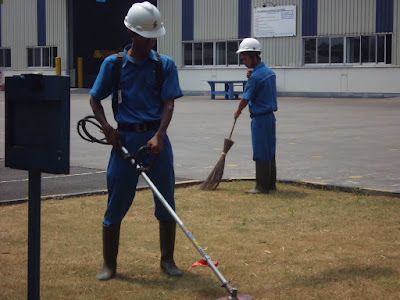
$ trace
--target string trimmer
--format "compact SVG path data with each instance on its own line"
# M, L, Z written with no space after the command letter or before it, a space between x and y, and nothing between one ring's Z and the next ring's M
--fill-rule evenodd
M197 266L208 265L213 271L222 283L222 287L224 287L229 294L229 296L218 299L219 300L229 299L234 300L244 300L255 299L248 295L238 295L238 290L230 285L230 284L221 273L216 266L218 262L213 262L196 240L190 231L186 228L181 220L162 195L150 179L146 173L150 170L151 166L144 166L140 158L144 151L150 150L152 146L146 145L141 147L136 154L130 153L126 147L120 142L120 150L124 160L128 161L135 169L136 173L144 179L158 199L167 210L200 254L203 258L201 260L193 264L191 268ZM98 139L89 134L86 128L86 123L88 121L100 129L102 127L93 121L94 116L88 116L78 122L77 126L79 135L86 140L99 143L104 144L104 139ZM86 137L83 136L81 129L85 133Z

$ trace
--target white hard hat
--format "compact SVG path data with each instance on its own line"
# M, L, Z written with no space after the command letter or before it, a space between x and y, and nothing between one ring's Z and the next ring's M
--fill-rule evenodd
M257 39L251 38L246 38L240 43L238 51L235 52L238 54L244 52L254 52L252 51L262 52L260 43Z
M165 29L161 20L161 16L159 10L153 5L147 1L140 3L134 3L129 10L125 18L124 23L127 28L136 33L146 38L157 38L163 36L165 33Z

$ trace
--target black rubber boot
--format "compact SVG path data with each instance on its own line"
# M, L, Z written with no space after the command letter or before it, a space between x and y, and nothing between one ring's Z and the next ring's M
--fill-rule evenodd
M270 188L268 188L272 191L273 191L277 190L276 183L276 172L277 174L276 167L276 160L272 160L271 163L271 175Z
M271 161L265 161L267 162L260 161L256 161L256 186L250 190L244 191L245 193L249 193L254 194L263 193L268 194L270 189L271 179Z
M119 243L120 231L120 224L113 225L107 226L103 224L103 251L104 263L102 268L98 274L97 273L96 279L101 280L108 280L116 276L117 263L117 259Z
M162 270L170 276L183 276L183 273L176 265L173 258L174 254L175 239L176 231L176 222L161 222L160 220L159 225L160 242L161 256L161 260L160 265Z

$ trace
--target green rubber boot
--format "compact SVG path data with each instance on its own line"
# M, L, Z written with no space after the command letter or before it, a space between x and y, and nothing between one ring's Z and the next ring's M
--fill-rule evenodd
M262 193L267 194L269 193L271 181L271 161L256 161L256 186L250 190L244 191L245 193L256 194Z
M276 160L272 160L271 163L271 175L270 188L268 188L272 191L276 191L277 190L276 183L276 173L277 175L276 166Z
M176 222L161 222L160 220L159 224L160 244L161 256L161 260L160 265L162 270L170 276L183 276L183 272L177 267L174 261L174 252L176 229Z
M103 251L104 263L102 268L98 274L97 273L96 279L101 280L108 280L116 276L117 262L118 249L119 245L120 229L120 224L113 225L107 226L103 224Z

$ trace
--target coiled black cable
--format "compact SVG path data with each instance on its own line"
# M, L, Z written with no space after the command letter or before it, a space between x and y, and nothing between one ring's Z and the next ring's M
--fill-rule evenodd
M110 144L106 141L106 137L101 138L97 138L90 134L87 129L86 127L87 123L89 123L93 125L99 129L102 134L104 134L104 132L101 126L93 115L88 115L82 119L77 122L77 131L81 138L92 143L97 143L105 145L109 145Z
M90 134L86 127L87 123L91 124L98 128L102 134L105 134L101 126L96 119L94 115L88 115L82 119L77 122L77 132L81 138L92 143L97 143L105 145L110 145L107 141L105 136L102 138L97 138ZM137 173L146 172L152 169L155 165L158 159L158 155L156 155L148 167L144 167L141 161L141 156L140 158L142 152L150 150L151 146L147 145L140 148L136 154L132 153L127 154L123 155L123 158L128 161L131 161L132 157L135 161L134 166ZM123 146L122 141L118 141L121 149Z

